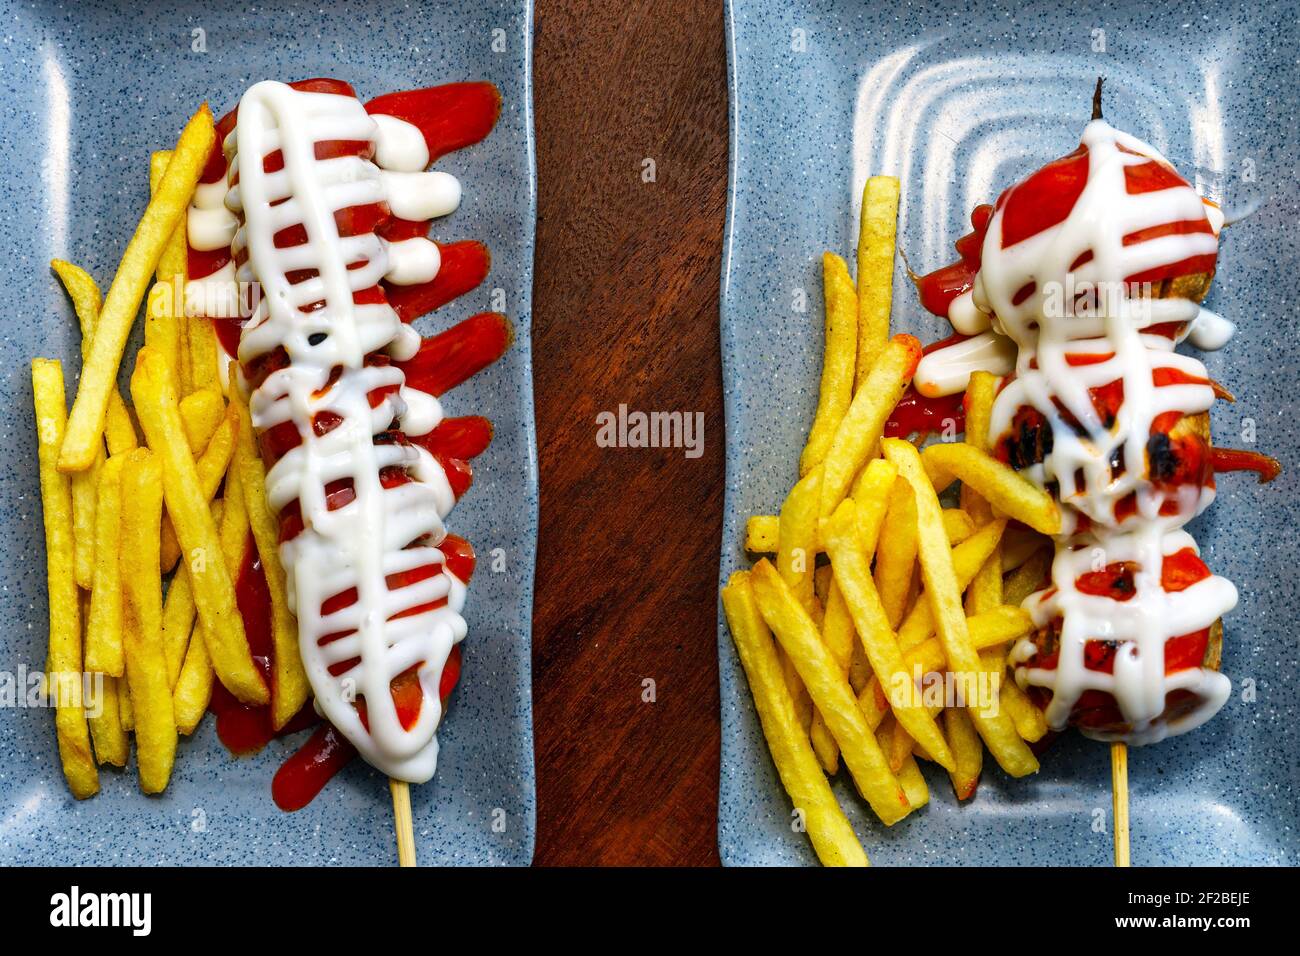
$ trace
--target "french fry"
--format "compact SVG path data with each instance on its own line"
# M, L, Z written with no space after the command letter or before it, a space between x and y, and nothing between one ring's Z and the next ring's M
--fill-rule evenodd
M85 590L90 590L94 572L94 540L97 475L105 457L101 446L97 451L94 464L87 470L73 475L71 481L74 539L74 573L78 586ZM69 262L55 259L51 263L52 269L56 272L73 302L81 331L81 355L84 362L91 349L95 323L102 300L98 288L89 274Z
M817 551L817 510L823 470L819 466L797 482L783 503L779 519L776 566L805 609L816 619L821 614L815 594L815 558ZM806 713L813 746L824 769L833 773L837 765L835 758L836 745L830 732L811 704L796 667L787 660L784 670L797 711L802 715Z
M779 517L775 515L754 515L747 520L746 529L745 550L754 553L774 554L777 550L779 539Z
M193 630L196 612L191 584L187 568L182 564L172 580L167 592L162 612L161 642L167 672L169 689L174 690L181 671Z
M922 459L935 491L940 493L955 479L959 479L979 494L998 512L1019 521L1044 534L1053 535L1059 533L1061 526L1060 512L1052 497L1003 463L969 444L955 442L935 444L925 448Z
M173 693L173 708L178 732L183 735L192 734L209 707L215 677L207 649L207 642L201 635L201 622L195 622L195 630L189 641L185 659Z
M188 444L192 455L197 457L203 453L224 417L226 409L224 400L220 391L214 388L206 388L194 392L182 399L180 403L180 410Z
M974 796L982 770L983 746L968 710L960 707L951 707L943 711L944 725L953 748L956 765L949 773L956 796L960 801Z
M911 335L897 335L885 345L866 377L862 380L850 406L840 423L824 462L819 513L822 520L827 519L845 496L856 474L874 453L885 423L910 381L921 356L921 344Z
M239 420L236 459L249 522L266 577L272 605L272 632L274 648L271 690L273 727L278 730L302 708L309 696L310 686L299 654L297 622L288 604L286 573L279 556L279 525L267 502L266 473L254 439L254 432L249 412L237 387L232 387L232 404L238 408Z
M82 333L82 357L84 363L89 356L103 301L99 288L92 277L83 269L70 262L56 259L51 262L51 266L60 279L73 303ZM134 432L118 387L115 380L109 392L107 417L109 427L109 450L112 455L135 447ZM126 439L123 424L128 427L132 442L129 449L121 447ZM119 444L114 448L114 440Z
M203 633L209 645L208 652L219 680L240 700L253 704L267 703L270 695L252 659L236 604L233 583L224 561L215 559L221 554L220 541L197 470L185 440L174 383L164 358L147 346L140 351L131 384L133 397L148 444L161 460L165 501L183 553L187 556L197 612L204 624Z
M983 684L979 657L972 644L953 565L952 554L943 531L938 499L915 447L909 442L897 439L883 439L883 454L898 467L900 478L910 483L915 496L918 518L918 556L927 595L949 665L961 686L978 687ZM1013 776L1022 776L1038 771L1038 761L1017 733L1009 717L997 707L983 706L967 701L966 709L980 735L1004 771Z
M124 609L124 645L126 656L126 678L130 687L134 718L140 786L144 793L160 793L167 787L178 744L171 695L162 643L162 602L159 554L163 476L158 457L146 449L138 449L128 454L122 472L122 575L126 599Z
M976 371L971 375L966 394L966 442L987 455L990 446L989 437L991 415L998 385L998 377L984 371ZM1001 541L970 582L965 602L966 614L973 615L1002 604L1002 564ZM964 483L960 494L963 505L977 522L983 524L993 517L993 507L971 486Z
M955 546L970 537L976 529L976 523L966 511L958 508L946 508L941 513L945 534L951 546Z
M780 512L776 565L781 575L805 609L811 613L814 599L814 575L818 525L817 518L823 472L819 467L800 479L786 497Z
M105 432L105 440L110 455L123 455L139 446L139 438L131 414L122 401L115 388L111 395L106 415Z
M927 784L914 757L909 753L897 775L899 781L913 809L917 809L929 803L929 793Z
M49 626L47 662L47 685L54 696L57 739L63 772L74 798L86 799L99 790L98 773L91 749L90 735L79 690L82 685L82 649L80 600L74 575L73 527L70 482L57 468L58 452L65 438L66 414L64 379L59 361L37 358L30 362L38 443L38 460L45 543Z
M879 457L869 461L856 478L851 490L851 495L856 507L859 537L862 550L870 561L876 554L888 503L889 494L896 479L896 470L893 465Z
M846 263L838 256L826 251L823 257L823 278L825 293L825 346L818 406L806 445L800 458L800 476L806 475L825 459L839 425L850 405L854 386L854 370L857 346L857 294Z
M121 474L126 455L114 455L107 460L100 471L97 493L95 566L86 631L85 670L120 677L124 675L123 625L122 610L123 595L120 563L122 504Z
M874 583L891 628L897 629L903 619L912 583L917 544L914 496L905 482L896 480L889 494L888 506L880 532L881 545L877 550Z
M965 590L983 565L994 551L1006 527L1006 519L998 519L988 523L973 535L951 550L951 556L959 592ZM900 645L905 651L921 642L934 633L934 616L929 600L918 600L901 625L898 630Z
M986 371L979 370L972 373L966 392L965 403L966 421L965 442L987 454L991 450L990 433L990 424L993 405L998 389L999 377Z
M237 410L226 407L223 417L204 450L194 463L200 486L206 500L210 502L214 498L233 459L239 425ZM180 556L180 548L170 516L164 515L162 538L162 566L165 572L174 567ZM182 408L182 424L186 423Z
M1008 605L1001 605L967 619L969 633L972 646L977 652L1002 645L1032 632L1034 628L1031 616L1021 608ZM924 673L943 670L947 663L946 655L939 637L932 637L909 649L903 656L909 673L918 668Z
M840 505L825 530L826 542L835 574L836 585L849 609L854 626L875 674L890 687L891 708L900 725L923 745L939 764L950 769L954 766L952 756L940 730L924 709L914 677L908 670L871 578L868 560L861 550L857 528L856 506L851 500ZM902 758L896 762L901 770Z
M885 176L872 176L865 183L862 199L857 257L858 324L857 387L862 389L868 373L889 338L889 324L892 305L892 289L900 184L897 178Z
M779 776L795 808L800 813L819 859L826 866L866 866L868 859L829 786L801 726L783 676L774 641L758 609L747 572L735 572L722 590L722 602L732 636L753 696L760 723Z
M967 620L972 644L977 651L996 646L1025 635L1034 629L1032 620L1026 611L1005 605ZM939 638L931 638L905 652L904 662L909 673L919 670L923 674L946 669L946 657ZM884 690L876 677L872 674L858 693L859 704L870 726L874 729L888 712L888 701Z
M206 712L210 703L215 677L207 650L207 642L202 632L202 623L195 615L191 621L191 630L187 638L184 660L173 688L173 709L179 735L188 735L193 732ZM223 502L219 500L211 504L212 519L218 528L222 528L224 515ZM180 565L173 583L185 576L188 586L188 571L185 565Z
M762 558L749 574L759 611L789 656L840 748L844 761L861 793L886 825L892 825L911 811L907 798L891 771L874 735L867 726L846 679L823 644L811 618L772 564Z
M89 714L88 720L95 756L98 763L124 767L129 757L129 745L126 733L121 724L117 684L120 678L99 674L99 714Z
M150 299L146 315L145 344L160 350L179 379L180 369L181 331L185 321L184 285L188 269L187 219L184 214L167 239L157 264L155 272L156 284L150 293ZM150 193L156 194L174 154L171 149L152 152L150 160ZM176 301L178 289L181 301Z
M1020 736L1029 743L1036 742L1046 735L1049 728L1043 711L1039 709L1014 680L1004 678L1001 687L1001 706L1010 716Z
M134 710L130 698L129 681L124 677L116 679L119 705L119 716L121 725L124 731L134 731Z
M183 217L215 138L212 114L205 103L187 124L159 188L139 222L108 293L98 321L91 353L84 367L59 458L59 470L66 472L82 471L91 466L104 431L106 410L128 337L151 276L171 234Z

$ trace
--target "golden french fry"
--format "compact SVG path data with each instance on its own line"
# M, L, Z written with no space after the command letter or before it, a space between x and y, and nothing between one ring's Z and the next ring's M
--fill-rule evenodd
M94 540L96 492L98 471L104 461L102 446L97 452L94 464L86 471L73 474L71 483L74 535L74 572L77 583L82 589L89 590L93 581L94 567ZM51 265L73 302L81 331L81 354L83 363L91 350L95 324L102 301L99 289L90 275L72 263L56 259Z
M130 386L147 442L161 460L165 501L180 545L188 561L197 612L204 625L203 631L216 675L235 696L246 703L264 704L270 697L251 655L235 600L234 586L224 560L217 560L222 553L219 538L197 470L185 440L174 381L162 355L147 347L141 348Z
M972 645L978 651L1002 645L1030 633L1034 627L1031 617L1021 608L1004 605L968 619L969 632ZM938 638L930 638L904 653L904 662L908 673L919 672L923 674L944 671L947 662L942 644ZM885 691L875 676L870 676L858 691L859 703L871 727L876 727L887 712L888 702ZM1002 680L1003 690L1012 681Z
M927 784L914 757L909 753L897 775L911 806L915 809L926 805L929 801L929 793Z
M184 285L188 271L187 217L183 215L165 243L155 271L156 284L150 292L150 298L146 314L145 344L160 350L178 378L180 370L181 329L185 321ZM172 150L161 150L153 152L150 158L150 195L156 194L174 154Z
M877 549L874 582L891 628L898 628L903 618L912 584L917 544L914 496L905 482L896 480L889 494L888 505L880 533L880 544Z
M200 486L207 501L211 501L215 496L233 460L239 425L237 410L227 407L219 424L195 464ZM170 518L164 514L162 538L162 566L165 572L174 567L180 556L180 547ZM182 407L182 424L186 423Z
M193 616L185 650L184 660L173 688L173 707L178 733L182 735L190 735L200 722L209 705L215 677L202 631L202 622ZM220 529L223 524L224 513L223 502L219 500L212 503L211 512L215 524ZM188 580L188 571L185 565L180 565L173 583L184 577Z
M889 339L889 325L892 306L892 289L900 184L898 178L886 176L872 176L865 183L862 200L857 258L858 326L857 386L862 389L869 370Z
M814 752L817 756L818 761L825 773L832 776L838 772L839 747L820 712L814 709L809 734Z
M998 646L1028 634L1034 630L1033 620L1022 608L1002 605L966 619L972 646L978 651ZM904 658L909 673L919 668L923 674L943 670L946 666L946 657L941 641L936 636L917 644L905 653Z
M1050 495L998 460L968 444L955 442L929 445L923 453L924 466L936 492L941 492L955 479L959 479L980 495L998 512L1019 521L1044 534L1055 535L1061 530L1060 510Z
M126 734L120 719L119 695L117 685L119 678L99 673L96 677L98 683L97 703L98 713L88 713L88 721L97 763L125 767L129 755L129 746Z
M900 773L906 761L912 755L915 742L904 726L898 722L895 714L896 720L889 747L885 751L891 770L896 774ZM923 747L920 752L924 752Z
M1004 677L1001 687L1001 705L1010 716L1018 732L1024 740L1031 743L1040 740L1049 730L1043 710L1039 709L1014 680Z
M801 813L806 829L821 862L829 866L866 866L867 857L833 794L798 719L784 679L773 639L759 612L747 572L734 572L722 590L722 601L732 635L753 696L760 723L778 773L796 811Z
M226 405L221 392L214 388L205 388L194 392L182 399L180 403L180 410L188 444L192 455L198 457L206 449L225 415Z
M896 470L893 465L879 457L869 461L856 478L851 490L851 496L854 501L858 518L858 530L862 550L870 561L876 554L887 509L890 491L896 479Z
M965 403L966 423L965 442L987 454L991 451L990 426L993 405L998 389L999 377L987 371L979 370L972 373L966 392Z
M975 531L977 526L975 522L965 510L957 508L946 508L941 512L945 534L951 546L955 546L970 537Z
M130 732L134 730L134 712L130 697L129 682L125 676L116 679L118 697L120 722L124 732Z
M964 800L974 796L982 770L983 745L968 711L957 706L943 710L944 725L952 745L957 764L949 774L958 800Z
M939 501L916 449L910 442L897 439L883 439L882 448L885 457L897 466L900 478L911 484L915 497L918 519L918 557L928 599L950 668L962 687L978 690L985 683L978 654L972 645L953 564L952 553L943 532ZM1038 761L1017 733L1009 717L1002 713L998 701L968 701L964 702L969 716L1000 766L1011 776L1022 776L1038 771Z
M139 439L131 413L122 401L115 388L111 395L106 415L105 432L105 440L110 455L123 455L139 446ZM111 396L117 395L117 399Z
M869 562L861 550L857 529L856 506L846 499L839 507L826 527L824 533L838 588L850 611L855 629L874 672L889 689L891 709L902 728L921 743L937 762L946 768L953 767L953 758L940 730L924 709L915 677L908 669L871 578ZM901 768L901 756L896 763Z
M162 612L161 643L165 660L169 688L174 691L187 651L192 632L196 612L191 582L186 567L181 565L172 580L167 592Z
M1006 519L998 519L987 524L950 551L959 591L964 591L982 566L994 552L1006 526ZM929 600L918 600L901 625L898 630L900 645L905 651L923 641L934 633L934 616Z
M772 564L763 558L751 571L750 579L760 612L789 656L840 748L845 762L861 793L884 823L891 825L911 811L906 796L891 771L874 735L867 726L846 679L825 647L811 618Z
M966 393L966 442L986 454L990 447L989 435L992 410L998 387L998 377L984 371L975 371L971 376ZM1002 604L1002 567L1001 542L977 572L969 586L965 606L969 616ZM970 484L963 484L961 491L962 504L978 524L984 524L994 516L992 507Z
M73 303L82 332L82 357L84 363L89 356L102 302L100 290L92 277L83 269L70 262L56 259L51 262L51 266L60 279ZM133 426L115 380L109 392L106 416L106 436L110 454L119 454L138 445Z
M288 604L286 573L279 556L279 524L268 503L266 488L266 473L254 439L254 433L249 411L236 387L232 389L232 404L237 407L239 418L236 458L249 522L267 581L272 607L272 632L274 649L271 690L273 727L278 730L301 709L310 695L310 685L299 654L297 622Z
M83 674L80 600L74 575L74 548L70 480L56 468L59 450L65 438L66 414L64 379L59 361L37 358L30 362L38 443L38 462L45 542L49 627L47 662L47 682L56 704L56 733L63 772L74 797L85 800L99 790L98 776L81 696Z
M97 493L95 566L86 631L85 666L87 670L122 678L124 671L121 564L119 559L122 510L121 474L125 456L116 454L107 460L100 471Z
M782 577L790 587L804 608L811 612L814 599L814 573L817 548L818 507L823 472L819 467L799 480L785 499L780 512L776 565Z
M897 335L886 344L859 387L847 412L841 421L824 461L821 485L819 515L823 520L829 517L847 493L856 474L874 453L885 423L910 381L921 356L921 344L911 335Z
M126 679L130 686L141 791L157 794L166 788L174 761L177 741L170 687L162 643L162 603L159 547L163 489L162 467L156 455L144 448L129 453L122 470L122 577L126 599L124 607L124 644L126 656Z
M857 294L846 263L838 256L826 251L823 257L823 277L825 292L825 346L818 407L808 439L800 460L800 475L805 475L823 461L839 426L852 400L857 344Z
M98 321L91 354L84 365L77 396L68 423L67 432L59 459L59 470L66 472L82 471L91 466L104 431L106 410L128 337L151 276L171 233L182 219L215 138L212 114L205 103L188 123L179 140L176 151L159 188L139 222L108 293Z
M207 650L207 642L201 635L201 622L196 622L194 631L189 642L184 663L173 692L173 707L178 733L185 735L191 734L200 722L210 703L214 680L214 674Z
M746 529L745 550L754 553L764 553L773 554L777 551L779 539L779 517L774 515L754 515L747 520Z

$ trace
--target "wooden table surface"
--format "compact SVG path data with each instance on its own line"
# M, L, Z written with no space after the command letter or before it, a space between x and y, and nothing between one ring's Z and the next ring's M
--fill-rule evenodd
M537 0L533 75L538 178L537 248L533 292L533 354L541 494L533 647L533 690L538 799L536 865L715 865L719 726L715 594L722 504L724 443L718 325L719 273L726 190L727 104L722 3L636 0L610 5L592 0ZM682 449L601 448L597 443L597 413L627 409L705 414L704 454L689 460Z

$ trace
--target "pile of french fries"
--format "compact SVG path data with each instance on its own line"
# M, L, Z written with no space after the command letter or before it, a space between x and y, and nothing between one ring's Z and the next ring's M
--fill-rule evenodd
M1033 631L1032 619L1019 605L1045 579L1061 517L1051 497L990 455L985 441L998 379L976 372L965 397L968 441L928 445L883 436L884 425L910 382L922 352L916 338L889 332L899 184L893 177L871 177L863 191L856 288L845 260L831 252L824 253L825 349L817 412L799 462L799 477L777 514L748 518L745 550L761 556L751 570L735 571L721 591L722 603L776 768L821 861L828 865L867 865L867 856L828 783L842 760L857 790L881 821L890 826L930 800L918 759L936 763L947 772L959 800L973 796L979 779L985 746L1003 771L1016 778L1039 769L1030 745L1048 732L1044 716L1007 673L1008 645ZM939 499L959 480L960 498L946 508Z
M208 319L186 320L183 299L187 253L185 214L216 135L206 103L188 122L174 150L153 153L150 164L151 198L104 298L89 273L65 261L51 263L74 305L82 336L82 372L71 413L66 408L63 370L58 359L35 358L31 365L46 546L50 627L46 687L56 710L57 741L64 774L74 797L87 799L99 790L98 765L127 766L133 732L140 789L160 793L169 783L179 736L192 734L209 705L215 677L243 703L270 704L274 726L280 728L305 704L308 694L277 550L278 526L265 500L265 475L243 399L232 372L224 390L214 329ZM256 547L270 586L275 652L268 684L253 658L236 603L235 584L249 547ZM126 345L152 279L145 320L145 344L135 356L128 407L116 384Z

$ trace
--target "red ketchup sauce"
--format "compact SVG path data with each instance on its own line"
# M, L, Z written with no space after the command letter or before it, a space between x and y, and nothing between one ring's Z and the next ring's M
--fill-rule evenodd
M1081 593L1104 597L1123 604L1135 595L1134 576L1139 569L1130 562L1116 562L1099 571L1087 573L1076 579L1076 587ZM1167 675L1202 666L1209 645L1210 629L1206 628L1188 634L1171 637L1164 644L1164 671ZM1123 719L1110 694L1100 690L1088 690L1081 695L1071 716L1071 723L1098 730L1116 729L1122 727ZM1161 585L1168 594L1181 591L1211 576L1210 570L1190 547L1164 557L1161 573ZM1085 666L1090 670L1112 674L1118 646L1114 641L1090 640L1085 647ZM1185 707L1193 702L1188 691L1175 691L1167 695L1167 712L1171 718L1179 715ZM1027 667L1056 669L1059 653L1038 654L1025 663ZM1051 697L1050 690L1032 686L1028 692L1040 706L1045 706Z
M254 753L271 740L321 724L301 749L285 762L271 784L274 801L285 811L304 807L356 753L349 741L317 716L310 701L282 728L272 727L270 706L254 707L243 704L216 682L210 707L216 718L219 739L234 754ZM457 83L428 89L388 94L366 103L367 112L395 116L415 125L423 134L431 162L451 151L476 143L490 132L500 112L500 95L490 83ZM512 332L506 317L485 312L426 339L415 357L402 365L409 386L440 396L499 359L511 342ZM432 282L396 287L386 282L353 295L357 303L387 301L407 323L471 291L485 279L491 258L484 244L472 240L440 244L441 267ZM471 460L483 452L492 439L492 425L485 417L448 418L427 435L408 437L394 429L375 440L406 442L423 446L443 465L457 499L467 491L472 481ZM236 583L237 602L255 662L270 685L274 650L271 634L270 593L251 537ZM431 223L395 219L384 203L341 210L335 218L342 236L374 231L390 241L426 235ZM393 680L392 692L402 726L413 725L424 697L416 675L418 665ZM447 569L467 584L474 569L474 553L467 541L450 535L439 545ZM209 184L225 178L227 166L221 144L237 122L233 110L217 123L217 141L200 181ZM295 430L272 430L258 437L268 467L301 440ZM230 263L229 249L205 252L189 249L189 275L204 278ZM287 361L287 354L257 356L243 371L254 387ZM219 341L230 356L237 355L242 322L221 318L214 321ZM460 676L461 648L455 646L444 668L439 693L445 703ZM355 95L349 84L329 78L290 83L296 90ZM316 157L369 154L367 143L317 142ZM295 501L281 511L281 540L289 540L303 528ZM397 588L442 570L438 566L411 570L388 584ZM301 225L276 234L276 246L290 247L306 240ZM352 498L351 486L327 489L331 507L342 507ZM380 478L389 487L412 479L399 469ZM264 168L270 173L283 166L279 151L264 156ZM320 416L313 426L320 435L339 424ZM356 601L355 593L328 599L340 608ZM374 354L366 362L389 362L386 355ZM385 394L371 393L372 408L382 401ZM364 722L364 700L358 704Z

